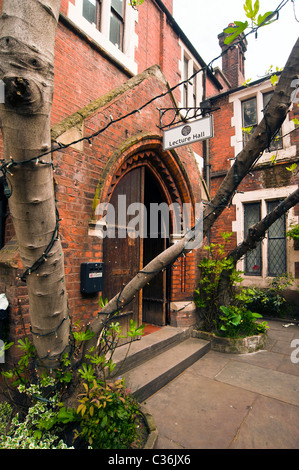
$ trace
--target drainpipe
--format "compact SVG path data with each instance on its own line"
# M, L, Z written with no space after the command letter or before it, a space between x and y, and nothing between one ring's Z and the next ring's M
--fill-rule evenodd
M203 176L207 187L209 193L210 191L210 171L209 150L209 140L204 140L203 143L203 162L204 160ZM202 101L204 102L206 99L206 86L207 72L206 68L204 68L203 73L203 92ZM205 111L203 108L202 110L202 114L204 117L205 113Z

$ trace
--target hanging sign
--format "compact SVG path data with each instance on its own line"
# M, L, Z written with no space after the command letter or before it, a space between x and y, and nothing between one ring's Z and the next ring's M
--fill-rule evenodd
M163 131L163 150L167 150L186 145L203 140L209 139L213 137L213 120L212 115L204 118L194 121L189 122Z

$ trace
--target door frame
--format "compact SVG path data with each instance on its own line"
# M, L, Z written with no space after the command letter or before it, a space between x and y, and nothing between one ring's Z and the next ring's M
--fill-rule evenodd
M182 207L183 203L191 203L191 211L192 223L194 223L194 217L195 197L193 193L192 186L187 173L176 151L163 151L162 146L162 137L148 134L141 134L143 135L133 137L124 142L111 156L106 165L100 177L93 202L91 218L89 224L89 234L96 236L95 230L98 219L96 215L97 204L109 202L114 189L120 179L129 171L135 167L140 166L146 166L152 171L165 195L168 204L177 203ZM176 268L175 272L171 271L171 278L168 283L167 288L168 303L182 300L186 298L186 291L180 293L177 289L177 281L178 271ZM195 272L197 263L193 261L191 267L190 260L186 265L186 269L190 269ZM171 324L171 308L167 313L167 322ZM170 244L176 242L172 237ZM188 291L190 296L192 291Z

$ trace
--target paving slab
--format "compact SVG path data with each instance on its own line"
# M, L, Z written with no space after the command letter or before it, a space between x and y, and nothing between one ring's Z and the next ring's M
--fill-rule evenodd
M299 431L298 427L299 417L299 408L295 406L262 396L258 396L248 414L246 418L242 423L239 431L230 447L233 449L299 449Z
M145 406L154 417L159 432L159 436L155 448L160 449L166 448L205 449L227 449L234 439L242 422L245 418L256 397L254 393L221 383L206 377L195 375L191 365L186 371L157 393L146 400ZM172 447L164 447L168 444Z
M241 363L238 361L230 361L215 378L218 381L222 382L270 397L275 398L288 403L299 406L299 377L284 373L279 371L271 370L258 366L246 363Z
M290 341L299 338L299 329L297 325L284 328L284 322L271 321L268 342L265 350L250 354L237 355L210 351L162 389L146 400L146 405L157 424L159 435L155 449L198 449L299 449L299 364L291 361Z

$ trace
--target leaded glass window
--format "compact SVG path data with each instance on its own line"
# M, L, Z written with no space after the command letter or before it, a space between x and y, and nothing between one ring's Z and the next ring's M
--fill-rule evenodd
M284 274L286 271L286 239L285 234L286 230L285 223L285 215L283 215L275 222L269 227L268 232L268 276L275 277ZM277 201L267 201L267 213L272 212L278 204L280 202L276 200Z

